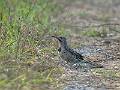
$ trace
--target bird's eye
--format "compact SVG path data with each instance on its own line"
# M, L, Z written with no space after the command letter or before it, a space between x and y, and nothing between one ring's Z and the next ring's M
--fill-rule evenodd
M58 51L61 52L61 48L59 48Z

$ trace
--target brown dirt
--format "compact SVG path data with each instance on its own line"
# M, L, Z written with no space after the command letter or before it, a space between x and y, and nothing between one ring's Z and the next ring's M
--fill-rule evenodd
M102 0L104 1L98 0L73 0L75 1L69 0L59 0L55 1L60 4L59 5L63 7L63 8L57 17L55 17L56 24L57 23L63 26L64 26L65 30L71 35L68 37L67 38L69 43L73 48L85 46L95 46L99 48L101 48L106 52L102 54L95 55L97 56L91 56L89 58L88 56L89 60L97 61L97 62L102 64L105 68L92 70L88 72L83 72L76 70L72 70L68 68L64 68L65 72L60 78L60 87L64 87L64 90L83 90L82 88L86 88L84 90L120 90L120 33L115 31L118 30L119 31L120 26L109 25L105 26L105 29L108 29L106 36L102 37L89 37L85 35L81 35L80 32L86 30L86 28L81 28L88 25L94 25L106 23L120 23L120 16L119 18L120 12L120 1L118 0ZM106 58L105 55L105 53L109 53L110 54L112 58ZM101 27L95 27L99 32L99 28ZM117 30L110 29L111 28L115 28ZM88 29L91 27L87 27ZM73 89L70 88L72 87Z

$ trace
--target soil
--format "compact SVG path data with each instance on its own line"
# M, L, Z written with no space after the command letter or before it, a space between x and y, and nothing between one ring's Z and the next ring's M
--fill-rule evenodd
M58 87L63 90L120 90L120 29L119 31L120 26L118 25L108 25L97 27L95 25L99 25L107 23L109 24L111 23L115 24L116 23L120 23L120 1L118 0L69 0L56 0L56 4L57 2L62 8L62 9L56 17L54 17L54 22L64 27L65 29L70 35L67 37L68 41L72 48L79 48L87 50L87 54L85 55L88 60L92 60L103 65L105 67L102 69L94 69L87 71L89 72L84 72L80 70L70 69L68 67L64 67L65 72L60 78L60 83ZM106 30L105 35L98 36L92 37L93 36L82 35L81 32L84 31L91 30L91 25L96 27L92 27L93 30L95 28L98 32L103 28ZM100 52L95 54L94 49L96 48L100 50ZM88 53L90 49L92 51ZM92 56L91 52L94 53Z

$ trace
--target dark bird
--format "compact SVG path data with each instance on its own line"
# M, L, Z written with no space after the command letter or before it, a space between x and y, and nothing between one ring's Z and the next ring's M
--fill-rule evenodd
M65 37L63 37L51 36L55 38L59 41L60 47L58 49L60 56L60 57L68 63L72 63L72 65L74 65L78 67L78 66L82 68L84 67L87 68L100 68L104 67L94 62L88 61L89 60L84 60L84 57L79 53L78 53L76 49L72 49L68 46L67 41Z

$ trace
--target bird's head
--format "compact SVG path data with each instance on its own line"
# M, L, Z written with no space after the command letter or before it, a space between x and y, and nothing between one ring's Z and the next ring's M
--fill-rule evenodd
M67 38L63 37L51 36L55 38L60 42L65 42L67 40L65 39Z
M67 42L65 37L51 36L57 39L60 43L61 47L66 47L67 46Z

